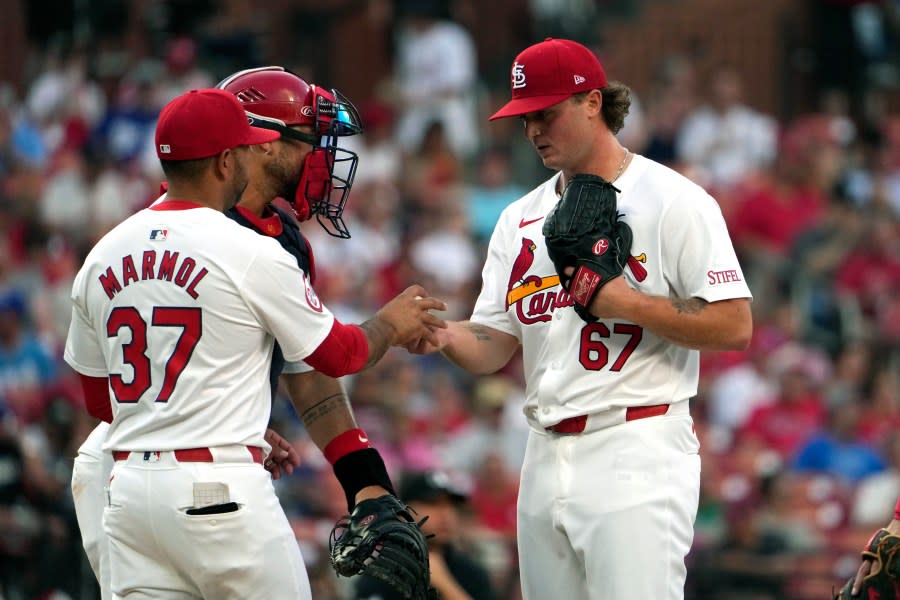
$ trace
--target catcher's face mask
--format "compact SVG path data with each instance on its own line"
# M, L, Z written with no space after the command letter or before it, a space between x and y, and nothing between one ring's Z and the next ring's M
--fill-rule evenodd
M304 160L302 174L293 199L289 199L298 219L304 222L314 215L328 234L341 238L351 237L342 216L355 176L358 158L356 153L339 146L339 138L357 134L362 131L361 121L354 105L336 90L308 84L297 76L279 67L264 67L240 72L221 82L218 87L232 91L243 104L251 125L277 131L285 138L299 140L313 147ZM308 133L292 129L292 125L309 125L313 131Z

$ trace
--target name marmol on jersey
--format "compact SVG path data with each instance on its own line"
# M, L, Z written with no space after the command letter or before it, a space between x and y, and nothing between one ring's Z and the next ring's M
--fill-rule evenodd
M110 300L125 287L134 282L150 280L158 280L169 281L182 288L194 299L198 299L197 285L208 273L207 268L203 267L194 275L198 262L190 256L181 257L179 252L166 250L158 261L158 252L154 250L145 250L137 261L132 255L124 255L122 259L118 277L112 266L107 266L104 273L99 276L98 280L104 292ZM137 264L140 264L140 275L138 271Z

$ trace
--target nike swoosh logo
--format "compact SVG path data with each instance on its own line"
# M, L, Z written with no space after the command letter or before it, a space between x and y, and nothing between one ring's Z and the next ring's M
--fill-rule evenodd
M367 443L369 442L368 438L361 435L358 435L358 438L361 443Z
M526 227L526 226L541 220L545 217L542 216L537 218L529 220L521 219L519 224L519 228L521 228Z

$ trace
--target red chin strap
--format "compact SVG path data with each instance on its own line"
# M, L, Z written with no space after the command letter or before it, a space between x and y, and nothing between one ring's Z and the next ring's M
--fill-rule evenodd
M292 206L299 222L305 221L311 218L314 211L314 207L321 203L327 203L332 191L332 178L333 158L331 153L319 148L315 148L305 157L302 175L296 191Z

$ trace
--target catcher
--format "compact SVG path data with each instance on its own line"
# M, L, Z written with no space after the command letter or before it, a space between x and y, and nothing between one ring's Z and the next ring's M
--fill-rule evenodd
M877 600L900 599L900 548L900 498L898 498L893 519L886 528L878 530L869 541L861 554L862 562L855 576L851 577L838 594L834 596L834 600L848 600L852 598L862 598L866 600Z
M333 565L338 574L347 576L365 572L388 583L410 599L424 598L430 576L425 538L407 507L397 499L381 456L370 444L366 433L357 427L341 381L310 371L302 365L288 364L284 371L297 374L285 381L304 424L332 467L344 490L350 515L335 526L335 532L343 528L344 536L332 539ZM357 156L340 144L343 137L356 134L361 128L354 106L336 91L309 84L281 67L264 67L241 71L226 78L217 86L236 95L255 127L277 131L286 139L280 156L272 157L262 172L292 174L276 193L291 200L291 208L301 222L315 216L328 233L342 239L350 235L341 215L353 181ZM264 234L271 223L287 232L292 220L269 203L270 198L255 196L254 211L242 210L235 220ZM289 249L310 277L314 277L314 263L307 241L294 226L296 242ZM327 133L320 138L310 134L319 131Z

